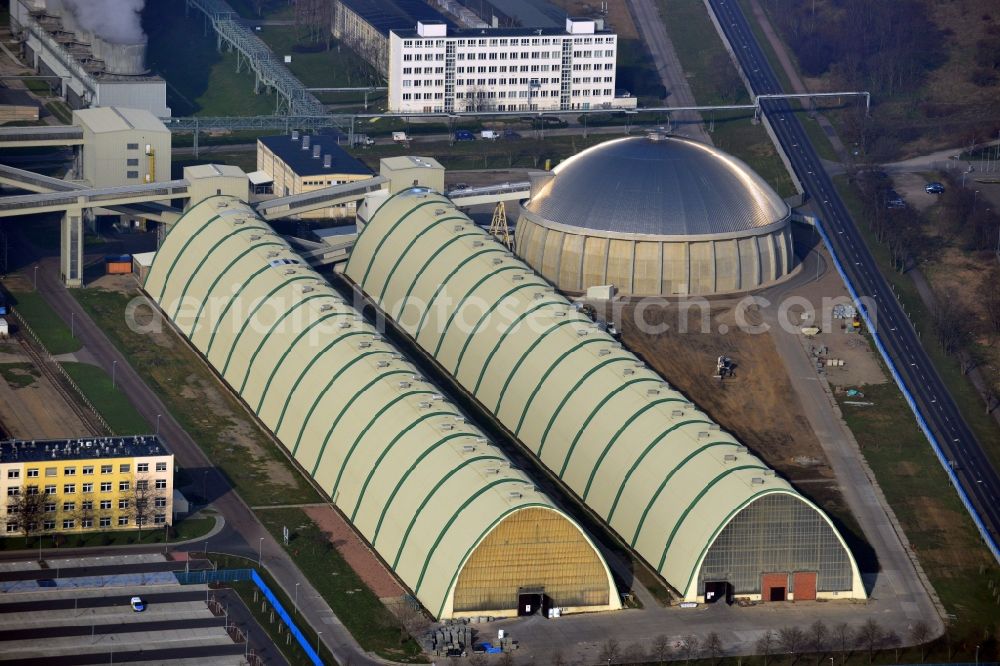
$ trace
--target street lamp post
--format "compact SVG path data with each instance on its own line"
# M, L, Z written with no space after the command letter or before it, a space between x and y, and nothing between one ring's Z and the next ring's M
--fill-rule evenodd
M36 292L37 290L37 282L38 270L39 266L36 264L34 267L33 287Z
M979 662L979 655L980 645L976 644L975 660L975 664L978 666Z
M296 614L299 614L298 599L298 592L300 584L298 582L295 584L294 603L296 611Z
M316 651L317 655L319 655L320 649L320 638L323 632L318 630L317 634L317 638Z
M157 413L156 418L155 433L158 437L159 433L160 421L162 415Z
M262 547L264 538L260 536L259 540L258 561L258 562L259 567L262 563Z
M71 312L71 337L75 338L75 312Z
M117 360L113 360L113 370L112 377L113 389L116 388L116 378Z

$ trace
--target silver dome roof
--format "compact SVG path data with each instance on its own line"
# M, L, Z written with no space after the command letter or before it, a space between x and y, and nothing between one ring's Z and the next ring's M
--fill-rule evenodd
M608 233L680 236L727 234L757 230L789 218L789 208L771 187L742 161L711 146L680 137L655 136L624 138L602 143L583 151L554 168L555 174L525 206L537 218L557 224Z

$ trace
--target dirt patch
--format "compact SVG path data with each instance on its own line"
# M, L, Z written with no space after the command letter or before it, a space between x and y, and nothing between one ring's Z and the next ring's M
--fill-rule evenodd
M267 478L278 486L294 485L296 480L288 466L284 465L270 457L263 447L259 429L245 414L232 410L216 384L192 374L187 377L180 393L185 399L194 400L210 407L206 413L213 416L212 423L202 422L204 426L221 425L220 435L222 440L246 451L257 465L263 464Z
M910 504L915 513L920 516L923 530L930 535L930 545L920 549L918 553L920 559L927 566L929 561L933 562L935 567L960 571L974 568L984 563L982 559L982 551L978 549L955 549L948 542L950 526L966 518L959 513L946 509L939 503L927 497L912 498Z
M316 523L322 532L328 535L332 544L367 586L381 599L395 599L407 593L372 551L350 527L342 516L331 506L303 507L304 512Z
M103 275L92 281L89 286L131 295L135 294L137 284L135 276L131 275Z
M892 176L893 185L896 190L906 201L912 207L918 211L922 212L928 209L937 201L938 195L929 194L923 189L929 181L918 173L899 173Z
M909 476L911 477L917 475L920 471L919 466L909 461L899 461L895 466L896 473L902 476Z
M698 307L683 313L675 303L654 306L644 305L641 311L626 304L620 317L623 343L640 356L697 405L771 465L792 480L832 478L833 473L795 395L770 336L765 334L754 335L732 327L735 320L733 307L713 304L711 316L704 318ZM729 356L736 364L735 376L721 380L715 377L718 356ZM670 329L657 333L650 332L665 325ZM645 332L640 329L639 316L643 318Z
M817 362L836 361L843 361L843 365L825 365L823 370L830 384L836 387L858 387L885 383L887 379L879 362L872 351L868 340L858 333L847 333L836 329L828 333L822 333L807 341L808 349L819 354Z

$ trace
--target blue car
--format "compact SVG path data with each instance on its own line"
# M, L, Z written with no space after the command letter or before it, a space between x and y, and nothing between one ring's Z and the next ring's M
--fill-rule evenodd
M456 141L475 141L475 136L471 131L467 130L459 130L455 132L454 137Z
M925 185L925 191L929 194L941 194L946 190L943 184L939 182L932 182Z

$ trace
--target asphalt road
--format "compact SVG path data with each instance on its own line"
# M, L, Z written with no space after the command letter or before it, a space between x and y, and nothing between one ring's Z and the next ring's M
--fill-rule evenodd
M18 658L17 663L21 666L73 666L94 664L116 663L162 663L180 659L204 659L203 663L211 663L211 657L231 656L244 654L245 649L243 645L218 645L130 651L115 651L106 655L99 653L73 655L56 657L50 656L34 658ZM0 661L5 661L4 657L0 654Z
M0 630L0 642L33 639L113 634L220 627L225 625L225 617L206 617L204 618L191 618L142 622L124 622L113 624L93 624L49 626L8 630Z
M762 107L800 182L809 196L851 285L865 302L874 322L875 331L947 459L955 461L957 478L995 543L1000 531L1000 480L923 348L914 330L877 265L791 107L785 101L764 101ZM708 0L756 95L783 92L777 79L753 34L736 0Z

